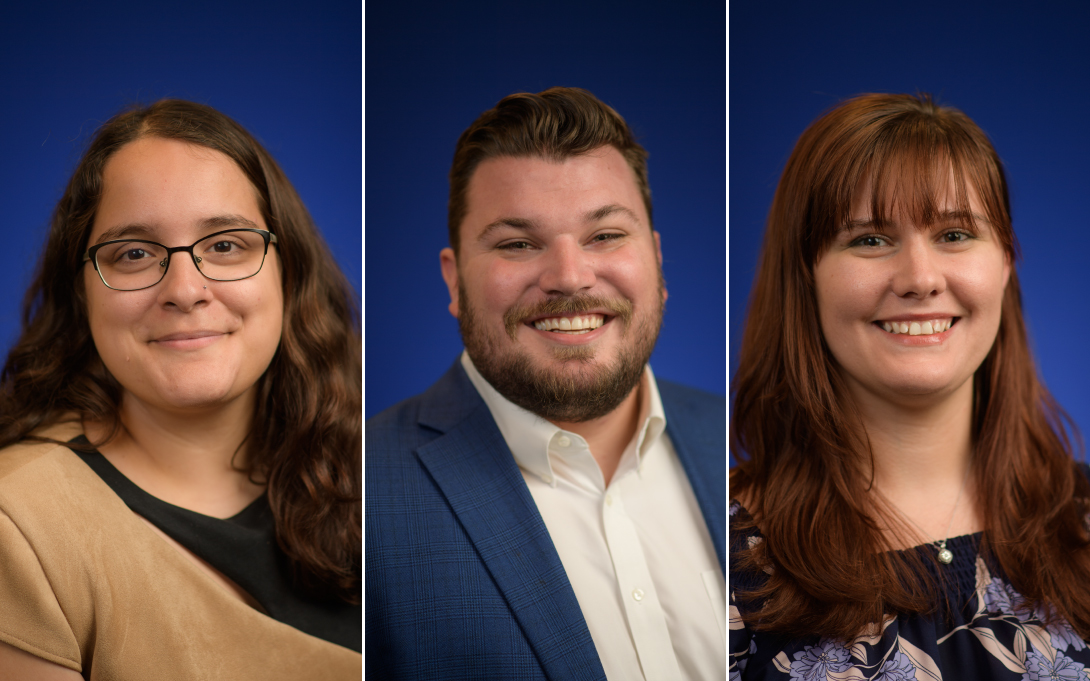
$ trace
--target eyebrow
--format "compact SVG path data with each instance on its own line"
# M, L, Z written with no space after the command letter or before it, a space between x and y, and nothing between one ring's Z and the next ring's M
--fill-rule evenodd
M625 215L635 222L639 224L639 218L633 211L623 206L616 204L610 204L589 212L584 215L584 222L596 222L619 213Z
M477 240L482 242L494 230L504 226L531 232L539 228L536 222L527 218L509 217L502 217L488 224L482 231ZM635 222L639 223L638 217L632 210L617 204L609 204L584 213L582 220L586 223L598 222L614 214L622 214L627 216Z
M532 232L537 229L536 223L531 220L525 218L511 217L501 217L487 225L478 236L477 241L483 241L492 232L502 227L510 227L527 231Z
M990 220L979 214L966 211L942 211L931 224L939 224L953 222L971 221L991 225ZM880 221L873 218L847 221L842 229L846 231L857 229L883 229L893 225L892 221Z
M226 214L204 218L197 223L200 230L210 232L215 230L234 227L256 229L260 229L259 225L241 215L233 214ZM96 244L128 237L135 237L149 239L155 236L155 229L151 226L141 223L132 223L111 228L102 233L96 241Z

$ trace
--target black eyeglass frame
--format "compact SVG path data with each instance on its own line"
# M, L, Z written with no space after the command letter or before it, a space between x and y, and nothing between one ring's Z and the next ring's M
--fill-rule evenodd
M220 282L238 281L256 276L263 267L270 243L277 244L277 239L276 235L267 230L247 228L236 228L213 233L203 237L189 246L169 247L158 242L140 239L117 239L101 243L91 247L83 254L82 262L91 261L103 284L109 289L119 291L137 291L152 287L161 282L169 268L173 253L188 252L197 270L207 279ZM149 285L135 289L121 289L110 286L106 281L97 263L97 253L102 247L117 243L143 243L157 246L166 250L165 265L159 280ZM193 252L194 247L198 244L216 236L234 232L252 232L262 236L264 243L264 250L261 263L258 268L253 274L236 279L217 279L210 276L200 268L201 258Z

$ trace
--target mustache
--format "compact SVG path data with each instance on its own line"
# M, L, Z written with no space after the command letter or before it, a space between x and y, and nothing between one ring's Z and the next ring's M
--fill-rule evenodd
M515 340L518 329L529 319L545 316L563 316L581 314L594 310L605 310L608 315L619 318L627 328L633 314L633 307L631 302L623 298L608 298L590 295L578 295L553 298L533 305L516 305L505 311L503 319L506 332L511 339Z

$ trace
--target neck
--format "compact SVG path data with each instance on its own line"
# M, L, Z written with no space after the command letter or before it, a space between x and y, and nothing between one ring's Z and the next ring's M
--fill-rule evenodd
M873 454L873 488L882 499L893 506L892 510L907 518L926 534L922 539L929 541L982 530L974 499L975 495L970 472L972 453L971 425L972 417L973 388L971 379L945 397L914 404L895 404L869 396L855 395ZM904 538L897 543L910 543Z
M605 485L608 486L626 448L638 429L642 400L642 392L645 379L641 377L640 381L619 406L610 413L596 419L580 422L571 422L549 421L556 426L579 435L587 441L588 446L602 473Z
M150 494L178 506L216 517L228 517L242 510L263 491L263 487L251 482L243 469L247 462L245 443L252 417L254 396L251 392L215 409L181 413L158 409L125 392L120 409L121 428L111 439L99 446L100 452L127 477ZM85 429L92 440L98 442L108 434L105 424L85 423Z

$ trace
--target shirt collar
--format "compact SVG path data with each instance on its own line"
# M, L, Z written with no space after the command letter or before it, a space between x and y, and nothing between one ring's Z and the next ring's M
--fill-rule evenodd
M502 435L519 467L539 477L549 485L556 484L549 453L551 441L564 434L574 438L579 436L564 430L508 400L479 374L467 352L463 351L460 361L469 378L488 407ZM666 423L660 395L650 366L646 365L640 380L640 412L637 430L625 451L635 448L638 467L644 455L663 433Z

